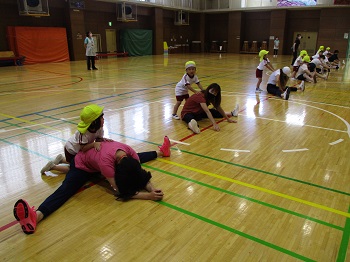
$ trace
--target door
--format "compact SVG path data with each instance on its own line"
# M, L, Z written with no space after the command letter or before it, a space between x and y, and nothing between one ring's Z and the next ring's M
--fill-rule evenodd
M94 45L93 49L94 48L95 53L101 52L101 38L100 34L93 34L92 37L94 40L95 45Z
M297 34L301 34L302 35L302 39L300 41L299 51L304 50L306 50L310 57L314 55L318 49L319 47L315 46L317 45L317 42L318 32L294 32L294 41L296 38Z
M106 38L107 48L107 52L116 52L117 50L116 32L116 30L114 29L106 29Z

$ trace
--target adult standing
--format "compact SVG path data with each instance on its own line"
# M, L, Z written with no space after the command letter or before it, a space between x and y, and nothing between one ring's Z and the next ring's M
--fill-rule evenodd
M274 56L272 57L277 57L278 53L278 52L280 41L277 36L274 41Z
M300 43L300 39L302 38L301 34L297 34L297 36L294 42L292 47L293 53L293 59L291 65L293 66L294 63L297 58L298 54L298 50Z
M91 65L93 70L98 70L95 66L95 58L96 54L94 48L94 44L95 46L94 40L92 36L92 32L90 31L89 30L86 34L86 37L84 41L84 46L86 50L87 64L87 69L90 70L91 70Z

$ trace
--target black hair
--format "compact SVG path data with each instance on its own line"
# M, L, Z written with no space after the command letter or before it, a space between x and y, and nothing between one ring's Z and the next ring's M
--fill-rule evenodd
M89 125L88 130L91 133L96 133L101 127L101 118L102 118L104 114L101 114L100 116Z
M280 69L280 81L281 87L283 90L286 86L287 82L289 78L286 74L284 74L282 69Z
M119 191L117 198L124 200L128 200L133 196L137 194L137 192L145 188L147 184L150 180L152 176L150 172L143 169L141 166L140 162L133 158L128 156L121 159L119 163L115 165L115 176L114 178Z
M207 90L202 91L204 94L207 106L209 106L211 102L215 109L216 108L221 105L221 87L216 83L212 83L205 89ZM217 95L215 96L209 92L210 89L214 89L217 91Z
M87 33L86 31L86 37L89 37L89 35L91 32L92 31L88 31Z
M325 59L325 56L324 55L320 55L319 58L324 59Z
M336 50L332 53L339 53L339 50Z

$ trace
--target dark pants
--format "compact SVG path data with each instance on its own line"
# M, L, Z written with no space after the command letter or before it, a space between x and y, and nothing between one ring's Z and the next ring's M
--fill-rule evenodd
M93 69L97 68L95 66L95 56L86 56L87 60L87 68L88 70L91 69L91 65L92 65L92 69Z
M278 55L278 49L274 49L274 55Z
M52 194L39 206L37 210L43 213L44 217L48 216L59 208L76 193L89 181L98 178L100 174L98 173L90 173L82 170L75 167L75 162L74 157L70 164L70 169L65 178L61 186ZM157 158L157 151L151 151L147 152L138 153L139 158L141 163L147 162Z
M296 51L294 52L293 53L293 59L291 64L293 67L295 60L296 60L298 56L298 52Z
M272 84L268 84L267 87L267 89L268 93L281 97L282 92L281 91L277 86ZM290 91L296 91L299 89L295 87L290 87L286 86L286 90L288 87Z
M208 118L207 114L205 112L200 114L195 114L189 113L185 114L183 118L181 119L187 123L189 123L192 119L196 119L194 120L198 121L204 118ZM211 115L212 113L213 118L221 118L225 117L220 114L217 110L212 108L211 110L210 108Z

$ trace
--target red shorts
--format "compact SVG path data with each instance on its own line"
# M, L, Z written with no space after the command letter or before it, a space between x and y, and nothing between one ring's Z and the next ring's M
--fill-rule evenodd
M262 78L262 76L263 70L259 70L257 67L256 72L256 78Z
M293 72L297 72L300 66L293 66Z
M176 100L179 101L183 101L184 99L187 100L189 98L189 94L185 94L187 95L176 96Z

